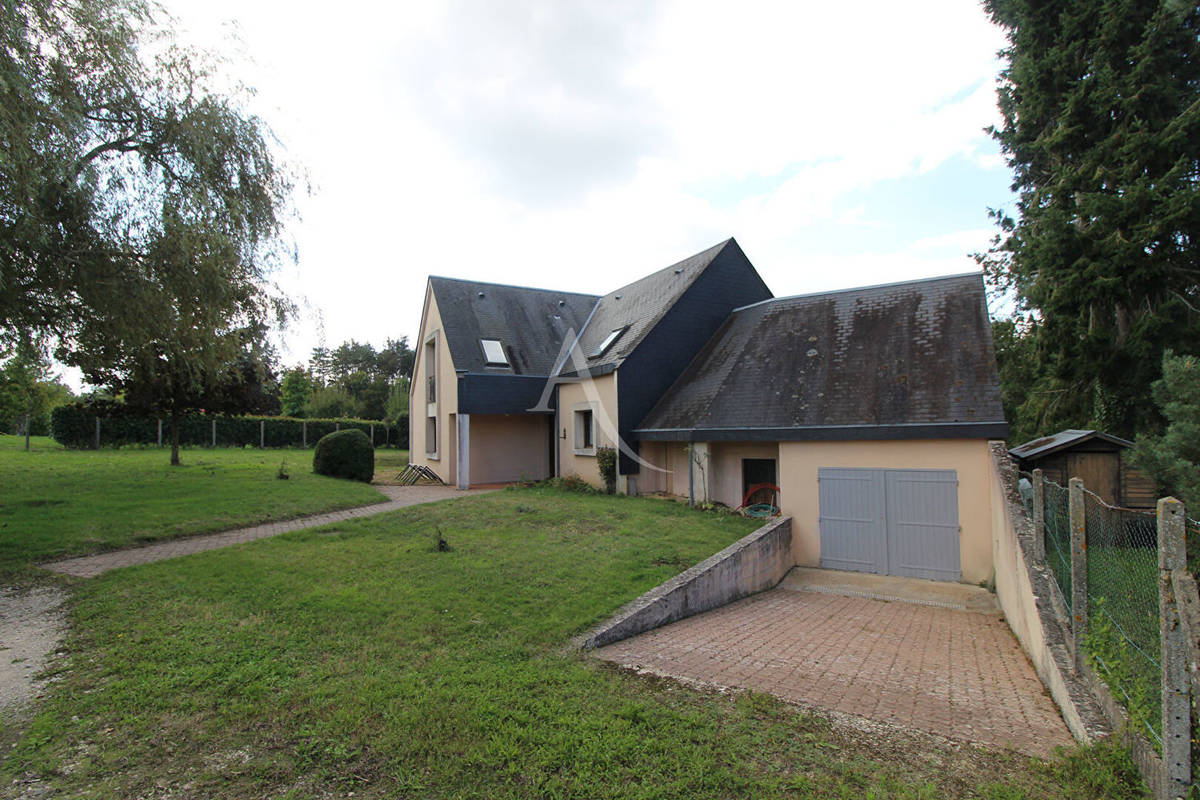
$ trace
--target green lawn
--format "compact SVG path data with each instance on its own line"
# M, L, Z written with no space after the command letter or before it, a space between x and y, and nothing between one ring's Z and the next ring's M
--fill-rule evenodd
M640 593L754 529L750 520L701 513L665 501L572 494L538 487L458 499L107 574L78 585L66 652L40 710L16 747L0 758L0 797L21 795L15 780L31 772L68 797L355 798L991 798L1124 798L1138 795L1127 757L1110 747L1076 750L1051 763L869 731L833 730L827 722L761 695L707 693L613 669L565 649L568 640ZM450 546L444 553L433 546L439 530Z
M44 436L35 438L32 452L25 452L23 438L0 435L0 586L33 564L61 557L131 546L172 537L207 532L375 502L383 499L378 491L364 484L316 476L311 471L312 450L187 449L182 452L183 467L170 467L168 451L155 448L88 451L65 450ZM379 451L392 459L407 456L404 451ZM282 462L290 477L286 481L277 477Z

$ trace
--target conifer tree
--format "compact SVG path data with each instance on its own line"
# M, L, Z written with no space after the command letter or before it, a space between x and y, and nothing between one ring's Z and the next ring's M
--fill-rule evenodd
M994 285L1014 292L1021 310L1034 313L1038 375L1025 400L1042 433L1062 427L1099 427L1126 436L1157 428L1161 420L1149 399L1151 383L1159 377L1163 350L1200 353L1200 11L1195 4L1166 0L984 0L987 12L1007 33L1009 44L998 88L1002 125L993 132L1014 172L1013 189L1020 194L1014 216L994 212L1000 231L990 251L978 257Z

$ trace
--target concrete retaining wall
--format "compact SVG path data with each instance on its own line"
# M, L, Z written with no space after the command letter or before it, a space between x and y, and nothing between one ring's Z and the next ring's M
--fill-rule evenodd
M1086 743L1108 735L1111 729L1085 682L1072 673L1070 655L1052 603L1052 579L1044 565L1035 566L1030 556L1033 534L1032 523L1016 495L1016 470L1001 442L993 442L991 484L996 595L1007 622L1033 664L1038 675L1060 709L1067 726L1078 741Z
M716 554L655 588L623 607L611 618L574 642L583 649L600 647L717 607L776 586L795 564L792 549L791 518L785 517L768 524Z

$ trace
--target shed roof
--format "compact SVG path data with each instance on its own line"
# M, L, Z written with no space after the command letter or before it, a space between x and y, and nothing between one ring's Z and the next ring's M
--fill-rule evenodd
M635 431L641 439L750 439L913 438L931 436L1003 437L1007 433L981 273L961 275L770 300L736 310Z
M429 279L442 321L444 332L455 368L460 371L502 374L550 375L566 335L582 328L598 298L591 295L454 279L434 276ZM507 368L488 365L481 342L484 338L500 341L511 365Z
M1044 457L1078 445L1090 440L1103 440L1123 448L1132 447L1133 442L1096 430L1067 429L1052 435L1035 439L1017 446L1009 451L1012 456L1022 460Z

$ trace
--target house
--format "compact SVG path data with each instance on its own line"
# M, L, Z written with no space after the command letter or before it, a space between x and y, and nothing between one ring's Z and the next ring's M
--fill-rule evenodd
M1042 470L1046 479L1065 487L1072 477L1083 479L1085 487L1109 505L1130 508L1154 508L1158 497L1157 487L1154 481L1130 462L1132 442L1100 431L1068 429L1049 436L1032 440L1010 450L1010 455L1016 459L1022 471Z
M948 580L986 581L992 572L988 440L1006 436L982 277L974 274L776 299L733 238L601 297L434 278L427 285L411 402L411 459L459 486L574 473L600 486L595 449L605 445L618 448L618 491L633 494L659 493L738 507L752 485L775 484L782 513L792 516L795 548L801 564Z

